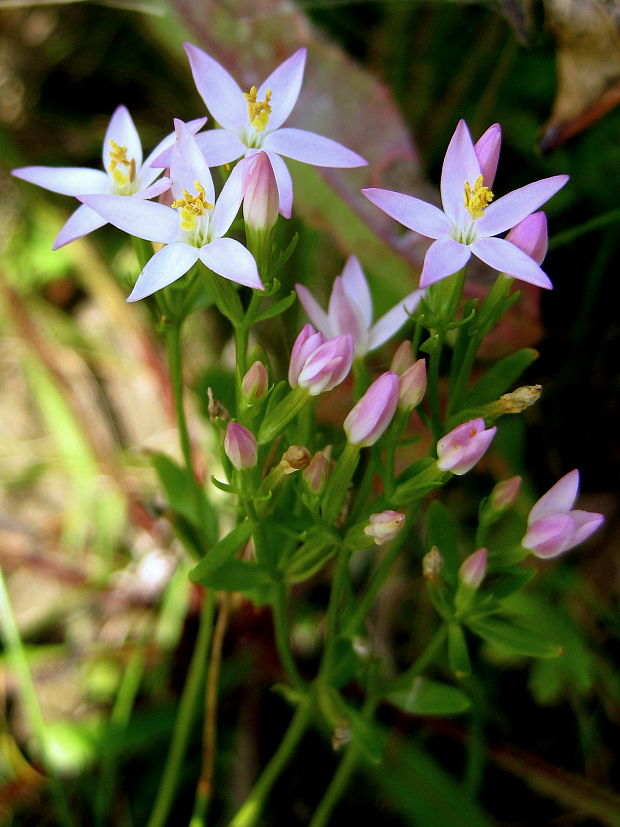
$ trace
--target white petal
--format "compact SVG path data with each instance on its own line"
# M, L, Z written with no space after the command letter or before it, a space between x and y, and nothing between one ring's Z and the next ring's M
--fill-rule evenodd
M362 189L362 194L388 215L407 227L424 236L435 239L446 237L451 233L451 224L446 214L435 206L413 196L393 191L377 188Z
M556 513L566 513L570 511L577 497L579 486L579 473L578 469L574 469L559 480L539 499L530 512L528 519L528 525L543 516Z
M328 315L320 306L309 290L304 286L300 284L295 284L295 288L299 299L307 315L314 326L329 339L337 335L333 332Z
M286 164L281 157L274 152L267 152L272 165L278 188L279 200L280 204L279 211L285 218L290 218L292 213L293 193L293 185L291 177Z
M553 285L548 277L536 262L520 249L504 239L493 238L480 238L470 245L470 249L478 258L491 267L510 276L546 289L552 289Z
M209 238L214 239L225 235L236 217L244 195L245 167L241 161L232 170L216 202L211 218L209 228Z
M490 204L486 209L484 215L476 223L477 236L493 236L503 232L513 227L526 217L536 210L568 182L568 175L558 175L533 182L509 193Z
M372 300L367 281L359 261L356 256L351 255L347 260L342 272L342 280L345 291L356 304L359 308L367 328L369 328L372 322Z
M219 238L200 248L199 253L200 258L207 267L222 277L239 284L257 289L264 289L258 273L256 263L251 253L236 240L229 238Z
M147 187L137 192L131 197L145 199L151 199L169 190L171 186L171 179L165 176Z
M127 301L132 302L145 298L160 289L169 285L185 274L198 261L199 249L184 243L180 242L167 245L157 252L153 256L146 264L135 285Z
M159 142L146 159L139 174L140 181L152 181L160 171L169 167L170 163L172 148L175 142L176 136L176 129ZM205 125L208 119L205 117L190 121L185 124L186 128L194 135ZM152 177L147 177L152 174Z
M241 141L235 133L224 129L212 129L198 135L195 140L209 167L216 167L225 164L231 163L236 160L244 154L246 150L245 144Z
M75 196L93 193L100 193L109 192L110 182L107 174L102 171L88 168L76 168L37 166L31 166L13 170L12 174L16 177L44 188L50 191L66 195Z
M293 128L283 128L270 133L263 142L264 149L273 151L295 160L322 167L345 168L352 168L366 165L367 161L356 153L337 142L309 131Z
M286 120L297 101L303 80L306 55L306 48L300 48L292 55L275 69L258 89L257 100L264 100L266 90L270 89L272 93L271 102L271 111L267 128L271 130L276 129Z
M227 129L241 129L248 123L247 103L239 86L231 76L219 63L197 47L186 42L184 46L190 62L192 72L197 89L211 114L219 124Z
M82 204L70 217L61 229L55 239L51 249L56 250L80 237L81 237L105 225L107 221L90 208Z
M369 334L369 350L374 350L382 345L408 321L415 310L424 294L424 290L416 290L396 305L379 319L372 327Z
M179 217L176 211L171 208L155 202L119 195L88 195L80 199L104 218L115 226L131 235L151 241L169 243L177 241L180 234Z
M456 272L464 267L471 255L469 248L465 245L450 239L440 239L433 242L427 251L420 280L420 287L426 287Z
M170 171L170 176L172 180L172 193L175 199L183 198L183 189L195 194L196 190L195 182L199 182L204 188L207 201L214 204L215 198L215 192L211 173L194 137L182 121L175 119L176 139L172 152Z
M111 140L121 147L126 147L126 157L128 161L134 160L137 171L142 165L142 146L137 130L127 108L121 105L114 112L107 129L103 147L103 164L106 171L110 170L111 151L112 149Z
M468 128L464 121L460 120L447 149L442 168L441 183L441 196L444 209L449 218L458 226L462 226L465 221L472 220L464 205L464 190L466 180L473 187L477 178L481 173L480 166Z

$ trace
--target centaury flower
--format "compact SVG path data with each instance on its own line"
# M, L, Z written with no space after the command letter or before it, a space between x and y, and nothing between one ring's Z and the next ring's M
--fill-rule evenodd
M361 357L385 343L408 319L418 305L424 291L418 290L412 292L372 325L372 301L367 282L360 264L356 256L350 256L345 265L342 274L335 279L330 298L327 314L320 306L309 290L301 284L295 285L298 296L312 323L328 338L350 332L354 340L356 357Z
M103 165L105 172L97 169L36 166L25 167L13 170L15 176L54 192L77 197L90 194L110 194L128 196L137 199L150 199L170 189L170 179L165 177L155 181L164 168L151 166L156 157L173 145L175 136L173 132L157 145L144 162L141 143L138 133L128 110L122 104L114 112L107 129L103 146ZM53 249L58 249L68 243L91 232L107 223L107 219L83 203L70 217L54 240ZM203 118L188 124L188 128L195 132L203 126L207 119Z
M192 134L183 122L175 120L176 139L172 153L170 171L172 193L175 199L171 206L148 201L123 198L117 195L84 195L81 200L108 221L127 233L147 240L165 244L148 262L140 275L127 301L135 301L143 298L179 279L199 260L214 272L227 279L252 288L263 289L254 258L248 250L236 240L223 237L230 227L239 209L243 195L243 179L246 171L242 165L237 165L229 177L216 202L213 181L209 170Z
M465 122L461 119L449 144L444 160L441 179L441 195L444 211L410 195L374 188L361 191L367 198L389 215L410 229L434 240L426 253L420 284L423 288L456 272L465 266L472 253L489 266L508 275L544 288L551 288L552 284L535 259L523 250L527 246L523 237L528 231L528 224L521 226L518 246L510 240L495 236L513 228L541 206L567 182L569 176L557 175L528 184L496 200L490 188L494 176L500 132L488 130L475 147ZM537 230L530 225L532 233Z
M281 156L323 167L349 168L365 165L366 161L361 156L332 140L308 131L282 126L291 112L300 93L305 64L306 50L302 47L276 68L260 86L253 86L245 93L226 70L215 60L196 46L186 43L186 48L196 86L208 109L220 127L203 133L197 139L209 166L217 166L254 153L262 149L268 153L277 180L281 212L286 218L291 216L293 190L291 177Z

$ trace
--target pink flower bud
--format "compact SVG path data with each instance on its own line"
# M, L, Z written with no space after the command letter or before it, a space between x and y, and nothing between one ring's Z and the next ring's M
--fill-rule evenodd
M501 129L500 125L496 123L489 127L476 143L474 148L480 167L481 172L483 176L483 185L490 188L492 187L497 169L501 143Z
M268 375L267 370L263 362L256 360L250 367L245 374L242 380L241 386L243 395L246 401L251 402L258 401L264 397L268 388Z
M254 467L257 462L257 443L253 434L246 428L235 422L229 422L227 428L224 441L224 451L234 467L238 470L250 468Z
M504 238L520 249L533 259L537 264L541 265L546 255L548 243L547 220L544 212L540 211L528 216L512 228Z
M387 371L374 381L363 396L349 413L343 424L344 429L350 444L362 447L373 445L382 435L390 423L395 412L398 401L399 376L392 371Z
M394 371L401 377L407 369L413 365L413 356L411 342L405 340L399 345L392 358L390 366L390 370Z
M444 471L449 471L456 475L463 475L475 465L487 450L497 430L496 426L485 430L485 424L483 418L476 418L458 426L438 441L437 446L438 461L437 466Z
M353 338L349 333L325 341L321 333L316 333L311 325L305 325L294 344L289 370L289 382L292 387L300 386L306 389L310 395L316 395L331 390L345 379L351 368L354 353Z
M401 410L405 412L410 412L419 405L425 395L427 382L426 364L425 359L421 358L408 368L400 377L399 390L399 400L398 405Z
M459 580L466 586L472 589L478 589L486 573L487 565L487 548L480 548L475 552L468 556L461 565L459 571Z
M248 170L245 181L243 207L244 220L249 227L256 230L271 230L277 221L279 208L279 198L276 180L269 156L264 152L260 152L248 158Z
M512 507L519 493L522 480L521 476L515 476L497 484L491 493L489 503L494 512L505 511Z
M521 544L536 556L543 559L553 558L583 542L600 527L604 520L602 514L571 509L577 497L579 485L579 471L575 469L563 477L544 495L539 499L530 512L528 519L528 530Z
M329 460L323 452L319 451L314 454L309 464L304 470L302 474L303 481L310 492L315 495L321 494L325 486L329 472Z
M405 514L391 510L384 510L386 511L370 515L369 522L364 528L364 534L374 538L375 545L381 545L397 536L403 526L405 519Z

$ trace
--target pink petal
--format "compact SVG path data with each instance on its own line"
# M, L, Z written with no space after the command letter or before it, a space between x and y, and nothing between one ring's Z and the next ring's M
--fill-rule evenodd
M256 263L251 253L239 242L230 238L218 238L199 249L199 257L207 267L219 275L233 282L256 289L262 290L264 287L258 273Z
M291 177L287 167L282 158L274 152L267 152L272 165L278 188L280 207L280 214L287 218L291 218L293 198L293 185Z
M550 559L557 556L572 547L571 541L575 531L575 524L570 515L562 513L544 515L530 524L521 544L536 556L542 559Z
M107 129L103 147L103 164L106 171L110 170L111 151L112 147L110 142L113 141L121 147L126 147L126 159L135 161L136 171L142 167L142 148L139 136L133 121L126 107L121 105L114 112Z
M155 202L118 195L87 195L80 199L104 218L115 226L131 235L151 241L169 243L177 241L180 235L179 218L177 212L171 208Z
M368 162L356 153L333 140L305 130L290 128L283 128L270 133L265 139L263 145L266 150L270 150L299 161L322 167L347 168L365 166Z
M245 167L240 163L234 167L222 189L214 208L209 227L209 237L213 239L225 235L233 222L239 210L244 194Z
M371 351L382 345L408 321L415 310L424 294L424 290L416 290L396 305L379 319L370 329L368 350Z
M353 338L356 352L356 356L363 356L367 351L368 331L360 310L346 293L341 277L336 277L329 300L328 314L332 330L337 335L349 333Z
M464 189L466 180L473 187L476 180L481 173L480 166L467 125L464 120L460 120L448 146L443 163L441 179L441 194L444 210L453 223L460 226L471 218L464 205Z
M234 132L223 129L211 129L196 136L195 140L209 167L216 167L225 164L231 163L244 155L246 149L245 145Z
M378 188L368 188L362 190L362 194L387 214L408 228L413 230L424 236L435 239L443 238L450 234L451 225L447 215L433 205L412 196Z
M559 480L540 498L531 510L528 519L528 524L548 514L559 513L567 513L571 508L577 497L579 486L579 473L578 469L574 469Z
M80 237L81 237L105 225L107 221L87 206L82 204L70 217L61 229L55 239L51 249L56 250Z
M198 249L182 242L167 245L154 254L152 258L148 261L138 279L127 301L132 302L145 298L160 289L169 285L185 274L197 262L199 251Z
M505 239L519 248L529 256L538 264L542 264L547 252L548 240L547 221L545 213L541 211L533 213L521 221L510 230Z
M498 164L501 142L501 129L500 125L496 123L489 127L476 143L475 150L483 176L483 185L492 188Z
M550 280L538 264L519 248L505 239L495 238L480 238L470 245L470 249L478 258L491 267L510 276L546 289L552 289L553 285Z
M227 129L241 129L246 125L248 120L247 103L243 96L243 92L228 72L216 61L199 48L186 42L184 46L189 59L194 80L198 91L216 122Z
M144 189L138 191L131 197L145 199L151 199L169 190L171 186L171 179L165 176Z
M299 299L307 315L314 326L325 336L329 338L333 337L335 334L333 330L328 316L318 303L309 290L304 286L300 284L295 284L295 288Z
M160 171L169 167L172 150L176 137L176 129L159 142L146 159L143 164L138 177L143 183L152 181ZM195 135L204 126L208 119L205 117L186 122L186 126L191 133ZM149 178L149 169L152 173L152 177Z
M103 171L86 168L76 168L37 166L31 166L13 170L11 175L44 188L50 191L65 195L75 196L93 193L100 193L109 192L110 184L109 177Z
M367 328L369 328L372 322L372 300L365 276L359 261L355 255L350 255L346 262L341 275L344 288L346 293L356 304L359 308Z
M574 510L569 513L574 521L576 530L572 540L572 545L575 546L583 542L595 532L601 525L604 522L605 518L602 514L578 510Z
M471 255L470 249L465 245L450 239L444 239L435 240L427 251L420 280L420 287L426 287L462 269L468 261Z
M296 103L300 92L305 67L306 49L300 48L272 72L258 89L257 100L264 100L266 90L270 89L272 93L270 104L271 111L267 128L274 131L286 120Z
M203 155L197 145L194 137L182 121L175 119L176 138L171 157L170 174L172 181L172 193L175 199L182 199L184 188L192 193L196 192L195 182L199 182L204 188L207 201L215 203L215 192L212 177Z
M325 343L325 339L322 334L317 332L311 324L305 324L298 335L292 347L288 375L288 381L292 388L297 387L298 383L298 378L307 361L310 357L321 345Z
M513 191L493 202L487 207L482 218L478 219L476 223L476 229L478 236L493 236L503 232L513 227L528 215L536 210L566 184L569 179L568 175L557 175L534 182Z

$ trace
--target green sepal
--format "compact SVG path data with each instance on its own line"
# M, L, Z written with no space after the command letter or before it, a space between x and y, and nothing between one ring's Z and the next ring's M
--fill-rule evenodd
M308 391L299 386L295 388L275 405L269 406L261 424L257 437L259 445L263 445L282 433L287 424L301 411L310 398Z
M428 458L420 462L424 463L424 467L411 478L397 485L390 499L390 504L398 506L407 504L422 498L427 494L443 485L453 476L448 472L441 471L437 466L435 460Z
M442 576L450 585L455 586L457 582L459 564L458 551L458 545L455 524L447 507L437 499L430 504L426 516L427 545L429 549L436 545L444 561L444 566L442 570Z
M261 311L252 319L253 323L264 321L272 318L283 313L292 306L297 297L295 291L291 291L289 295L283 298Z
M462 627L456 623L451 623L448 627L448 657L450 668L457 678L465 677L471 674L471 664L468 647Z
M238 494L237 489L233 486L229 484L219 480L213 475L211 475L210 479L213 485L220 490L226 493Z

